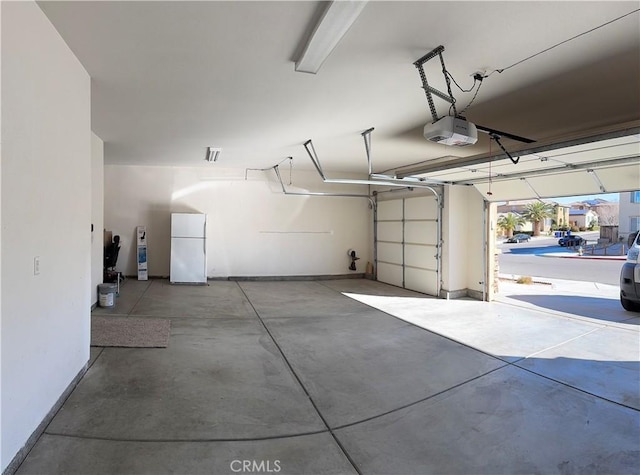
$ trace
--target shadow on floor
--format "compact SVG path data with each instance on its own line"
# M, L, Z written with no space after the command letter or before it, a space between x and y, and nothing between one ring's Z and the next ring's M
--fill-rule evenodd
M552 252L566 252L569 254L576 251L574 251L572 249L559 246L553 246L529 247L515 247L516 245L514 243L513 247L507 247L502 249L502 252L506 254L510 253L520 255L537 255Z

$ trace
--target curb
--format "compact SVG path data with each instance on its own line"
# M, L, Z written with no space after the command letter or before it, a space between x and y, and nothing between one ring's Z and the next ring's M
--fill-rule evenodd
M582 288L586 286L593 286L598 291L607 291L609 287L618 289L618 286L611 284L607 284L591 281L576 281L561 279L542 277L532 277L534 284L542 284L552 286L557 290L567 290L566 283L571 288L578 286ZM515 274L502 274L498 274L498 279L502 281L511 282L515 283L519 275Z
M541 257L558 258L582 259L585 260L599 260L622 261L626 261L627 259L626 255L624 256L594 256L564 255L542 254L537 255Z

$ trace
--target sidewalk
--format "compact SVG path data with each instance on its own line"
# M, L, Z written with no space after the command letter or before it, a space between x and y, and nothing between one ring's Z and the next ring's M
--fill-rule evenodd
M617 300L619 297L619 286L593 282L556 279L543 277L533 277L533 285L519 284L515 281L521 276L510 274L501 273L497 276L500 280L500 293L503 293L503 287L509 291L517 289L521 290L529 288L539 292L541 286L554 293L562 293L581 294L606 298L613 298Z
M568 251L564 252L560 252L542 253L536 255L543 257L562 258L589 259L604 260L615 260L626 261L626 255L601 255L595 254L593 255L584 253L581 257L577 251Z
M621 306L619 300L619 286L603 284L594 282L562 280L539 277L533 277L533 284L517 284L516 279L520 276L508 274L499 274L499 291L496 297L497 301L525 308L541 310L561 316L628 329L640 330L640 314L626 311Z

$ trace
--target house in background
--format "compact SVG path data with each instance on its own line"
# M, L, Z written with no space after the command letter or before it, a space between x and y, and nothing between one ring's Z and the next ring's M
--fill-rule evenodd
M598 217L598 225L619 225L619 214L620 204L617 202L612 202L604 200L600 200L600 202L592 205L590 209L596 213Z
M522 233L533 233L533 222L524 220L526 221L523 224L519 225L513 230L513 234ZM498 212L497 217L498 223L501 218L509 214L510 213L518 217L522 217L521 213L509 211L507 212ZM496 232L498 237L503 237L508 236L508 232L500 227L496 227Z
M554 201L546 200L529 199L527 200L517 200L507 201L504 203L497 206L498 216L506 214L510 212L515 214L522 215L527 205L535 202L542 201L553 206L555 211L554 216L546 219L541 223L540 230L542 233L550 230L553 224L555 224L559 227L569 224L569 214L570 206L566 205L562 205ZM516 229L516 231L533 231L533 223L528 222L521 227Z
M626 240L628 235L640 229L640 190L629 192L620 192L619 209L619 227L618 234Z
M569 212L569 220L571 225L579 228L582 230L598 223L598 216L595 212L590 209L579 209L571 208Z
M584 200L577 204L584 207L579 209L589 209L598 215L598 225L618 225L618 215L620 211L620 204L614 201L608 201L601 198L597 198L592 200Z
M571 210L582 211L592 211L597 217L597 225L618 225L619 203L615 202L611 202L597 197L596 199L579 201L570 204ZM585 212L585 220L579 219L580 213L575 212L571 221L571 225L589 227L589 214ZM580 224L586 221L587 225Z
M558 227L566 226L569 222L569 212L570 208L569 206L556 203L553 203L556 205L555 210L555 215L552 219Z

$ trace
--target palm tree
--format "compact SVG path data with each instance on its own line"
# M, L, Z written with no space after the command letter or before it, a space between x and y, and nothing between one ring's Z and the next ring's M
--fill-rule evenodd
M525 220L520 215L511 213L510 212L505 215L503 215L498 219L497 223L498 227L502 229L507 232L507 237L511 238L516 227L525 223Z
M533 236L540 236L540 223L545 219L554 216L554 205L540 201L529 203L524 209L522 215L527 220L533 222Z

